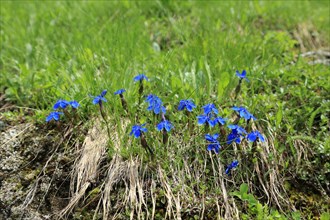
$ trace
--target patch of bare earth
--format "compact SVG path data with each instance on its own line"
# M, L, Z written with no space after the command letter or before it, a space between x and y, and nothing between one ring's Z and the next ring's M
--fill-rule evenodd
M53 214L61 210L68 201L69 193L69 181L68 177L70 173L75 151L74 148L75 143L70 143L72 133L65 129L66 133L58 132L39 127L31 123L2 121L2 127L0 135L0 159L1 163L0 172L0 219L51 219Z

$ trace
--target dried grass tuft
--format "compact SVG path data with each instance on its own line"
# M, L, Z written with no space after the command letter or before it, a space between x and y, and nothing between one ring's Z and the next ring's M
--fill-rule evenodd
M96 181L98 177L98 170L99 166L105 155L107 147L108 139L107 132L102 126L100 121L97 119L94 125L89 131L84 141L80 155L74 163L71 178L71 194L73 195L68 204L59 214L59 218L62 218L73 210L73 208L77 206L78 202L83 198L86 192L90 185Z

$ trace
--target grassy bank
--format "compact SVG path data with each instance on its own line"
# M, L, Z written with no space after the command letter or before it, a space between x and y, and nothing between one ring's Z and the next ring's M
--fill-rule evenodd
M97 169L103 176L96 185L91 186L86 192L97 192L88 197L100 199L105 207L111 203L117 204L112 209L102 212L104 216L142 216L208 219L217 216L240 218L308 218L320 216L328 210L330 167L330 140L329 135L330 101L329 38L330 34L329 1L223 2L170 2L166 1L144 2L17 2L1 1L1 27L0 82L2 110L1 120L11 120L18 115L24 115L39 125L44 126L46 117L58 99L76 100L80 103L74 123L66 117L62 118L62 127L69 128L80 121L87 125L85 131L73 136L85 136L87 130L97 126L103 132L98 106L93 105L89 94L98 95L105 89L109 90L103 107L111 132L106 147L108 154L105 164L107 172ZM267 141L256 146L245 140L242 144L230 144L219 155L208 153L204 134L219 132L218 127L207 130L202 126L198 126L196 117L203 112L201 107L209 103L214 103L220 111L220 115L229 119L228 124L233 123L237 117L230 107L243 105L259 120L247 125L241 119L240 124L248 130L260 129ZM166 116L174 125L167 144L163 147L161 134L154 126L162 119L146 110L148 103L139 101L139 82L134 82L133 77L141 73L146 74L150 80L146 82L143 95L155 94L161 98L167 110ZM155 152L155 159L146 153L138 141L129 135L132 125L146 123L149 131L146 137ZM197 107L190 115L177 111L179 100L189 98L193 100ZM125 98L128 104L128 113L124 113L119 98L113 94L117 89L126 88ZM234 72L246 69L249 82L243 81L239 92L235 93L239 80ZM241 161L232 176L224 175L224 168L234 159ZM115 196L108 195L105 186L110 187ZM112 183L108 178L111 172L115 175ZM221 136L221 144L226 145L226 138ZM95 204L89 210L99 210Z

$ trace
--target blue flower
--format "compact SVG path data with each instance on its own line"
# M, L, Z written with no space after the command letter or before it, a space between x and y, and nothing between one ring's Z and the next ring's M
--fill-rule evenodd
M155 100L160 101L161 102L160 98L158 96L151 94L149 94L146 98L146 102L150 103L149 104Z
M173 127L173 125L168 120L164 120L157 125L157 130L162 131L164 128L167 132L171 132L170 131Z
M232 169L237 167L239 163L237 160L235 160L230 164L228 165L225 171L226 174L229 175L231 170L232 170Z
M251 119L256 120L256 118L245 108L241 106L242 107L238 107L235 106L231 108L238 113L239 113L239 116L246 119L246 120L250 120Z
M218 114L218 110L216 108L214 104L208 104L202 107L204 110L204 114L207 114L213 111L215 114Z
M101 93L102 98L103 97L107 94L107 90L103 90Z
M225 118L220 117L216 117L214 120L215 125L217 123L218 123L222 125L224 125L227 119Z
M212 114L206 114L208 115L203 114L205 115L201 115L197 116L199 126L200 125L205 124L206 122L208 123L210 127L214 127L216 125L216 121L211 118L210 115Z
M65 109L70 103L68 101L64 100L60 100L62 99L59 100L54 104L53 109L56 110L59 108Z
M153 110L155 114L159 114L161 112L165 114L166 113L166 109L162 104L162 102L160 98L155 95L151 94L147 96L146 100L149 104L148 108L147 109L148 111L152 111Z
M231 109L238 112L238 113L243 110L247 110L245 108L241 106L242 107L239 107L233 106Z
M247 139L251 142L255 142L258 138L261 142L265 142L265 140L261 133L258 131L254 131L252 132L247 135Z
M103 102L107 102L107 100L103 97L106 95L107 91L108 90L103 90L101 94L97 96L94 97L92 96L94 98L93 100L93 104L97 104L101 105L103 100Z
M120 89L118 90L113 94L118 95L124 94L123 93L127 90L124 89Z
M147 132L147 130L148 129L144 128L145 124L140 125L142 126L138 125L134 125L132 128L132 131L130 133L131 136L132 134L136 137L134 138L139 138L141 136L142 132Z
M178 107L178 111L179 109L180 111L185 109L185 108L190 112L192 112L193 108L196 108L195 103L194 105L193 101L189 100L181 100Z
M236 77L237 76L241 79L239 80L245 79L248 83L249 81L246 77L246 72L244 69L241 74L237 69L236 73Z
M214 150L216 154L218 154L221 147L219 141L217 139L219 136L219 134L214 134L213 136L209 134L206 134L205 137L206 140L212 143L208 145L207 150L209 151Z
M238 133L237 130L232 130L232 131L227 137L227 142L226 142L228 145L235 141L238 144L242 143L241 142L241 138L243 135Z
M56 122L57 121L60 119L60 115L64 113L60 112L51 112L46 118L46 122L48 122L52 120L53 118Z
M229 128L233 130L236 130L238 134L247 134L246 130L240 126L236 125L228 125L228 129Z
M74 101L70 101L69 104L70 104L72 108L77 109L80 105L77 101L73 100Z
M144 78L146 81L149 81L148 76L147 78L144 74L140 74L134 77L134 79L135 82L138 81L142 82Z
M229 128L232 130L230 134L227 137L227 144L231 144L234 140L238 145L241 141L241 137L243 137L243 134L247 134L247 133L244 128L241 127L237 125L228 125L228 129Z

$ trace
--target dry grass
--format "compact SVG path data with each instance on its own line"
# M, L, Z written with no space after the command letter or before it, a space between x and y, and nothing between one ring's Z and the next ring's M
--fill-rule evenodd
M232 153L236 154L241 162L240 168L241 172L235 172L232 176L224 175L224 169L225 165L223 159L227 157L226 153L218 155L205 151L205 147L200 147L193 136L188 143L179 135L173 134L169 139L168 146L156 146L164 149L164 154L153 161L143 160L143 155L130 157L124 160L120 155L121 139L113 127L114 135L111 142L116 144L117 151L105 165L99 166L105 157L108 142L106 130L102 128L101 123L96 123L88 133L79 157L74 164L71 182L71 188L72 196L68 205L58 214L59 218L68 218L69 214L77 207L81 207L80 201L89 196L90 188L100 189L94 211L94 219L159 219L160 215L162 219L185 219L190 216L197 216L201 219L208 219L212 216L217 216L217 219L239 219L239 205L229 193L238 189L241 183L248 183L250 192L255 195L259 195L260 199L270 206L277 206L279 209L290 206L284 188L284 179L281 175L279 165L282 160L273 143L275 137L271 130L265 131L253 124L252 128L268 134L266 142L252 148L245 141L237 147L234 143ZM125 130L129 122L125 122L123 126L118 128ZM274 159L268 158L271 153ZM190 155L199 154L195 158Z
M67 214L72 211L74 207L76 207L79 201L84 197L87 190L91 185L93 183L97 180L99 172L99 165L106 155L106 151L108 142L108 137L105 129L103 129L101 124L99 120L96 120L95 124L89 131L84 141L80 155L74 163L71 178L71 191L72 197L69 203L59 214L59 218L63 218Z

